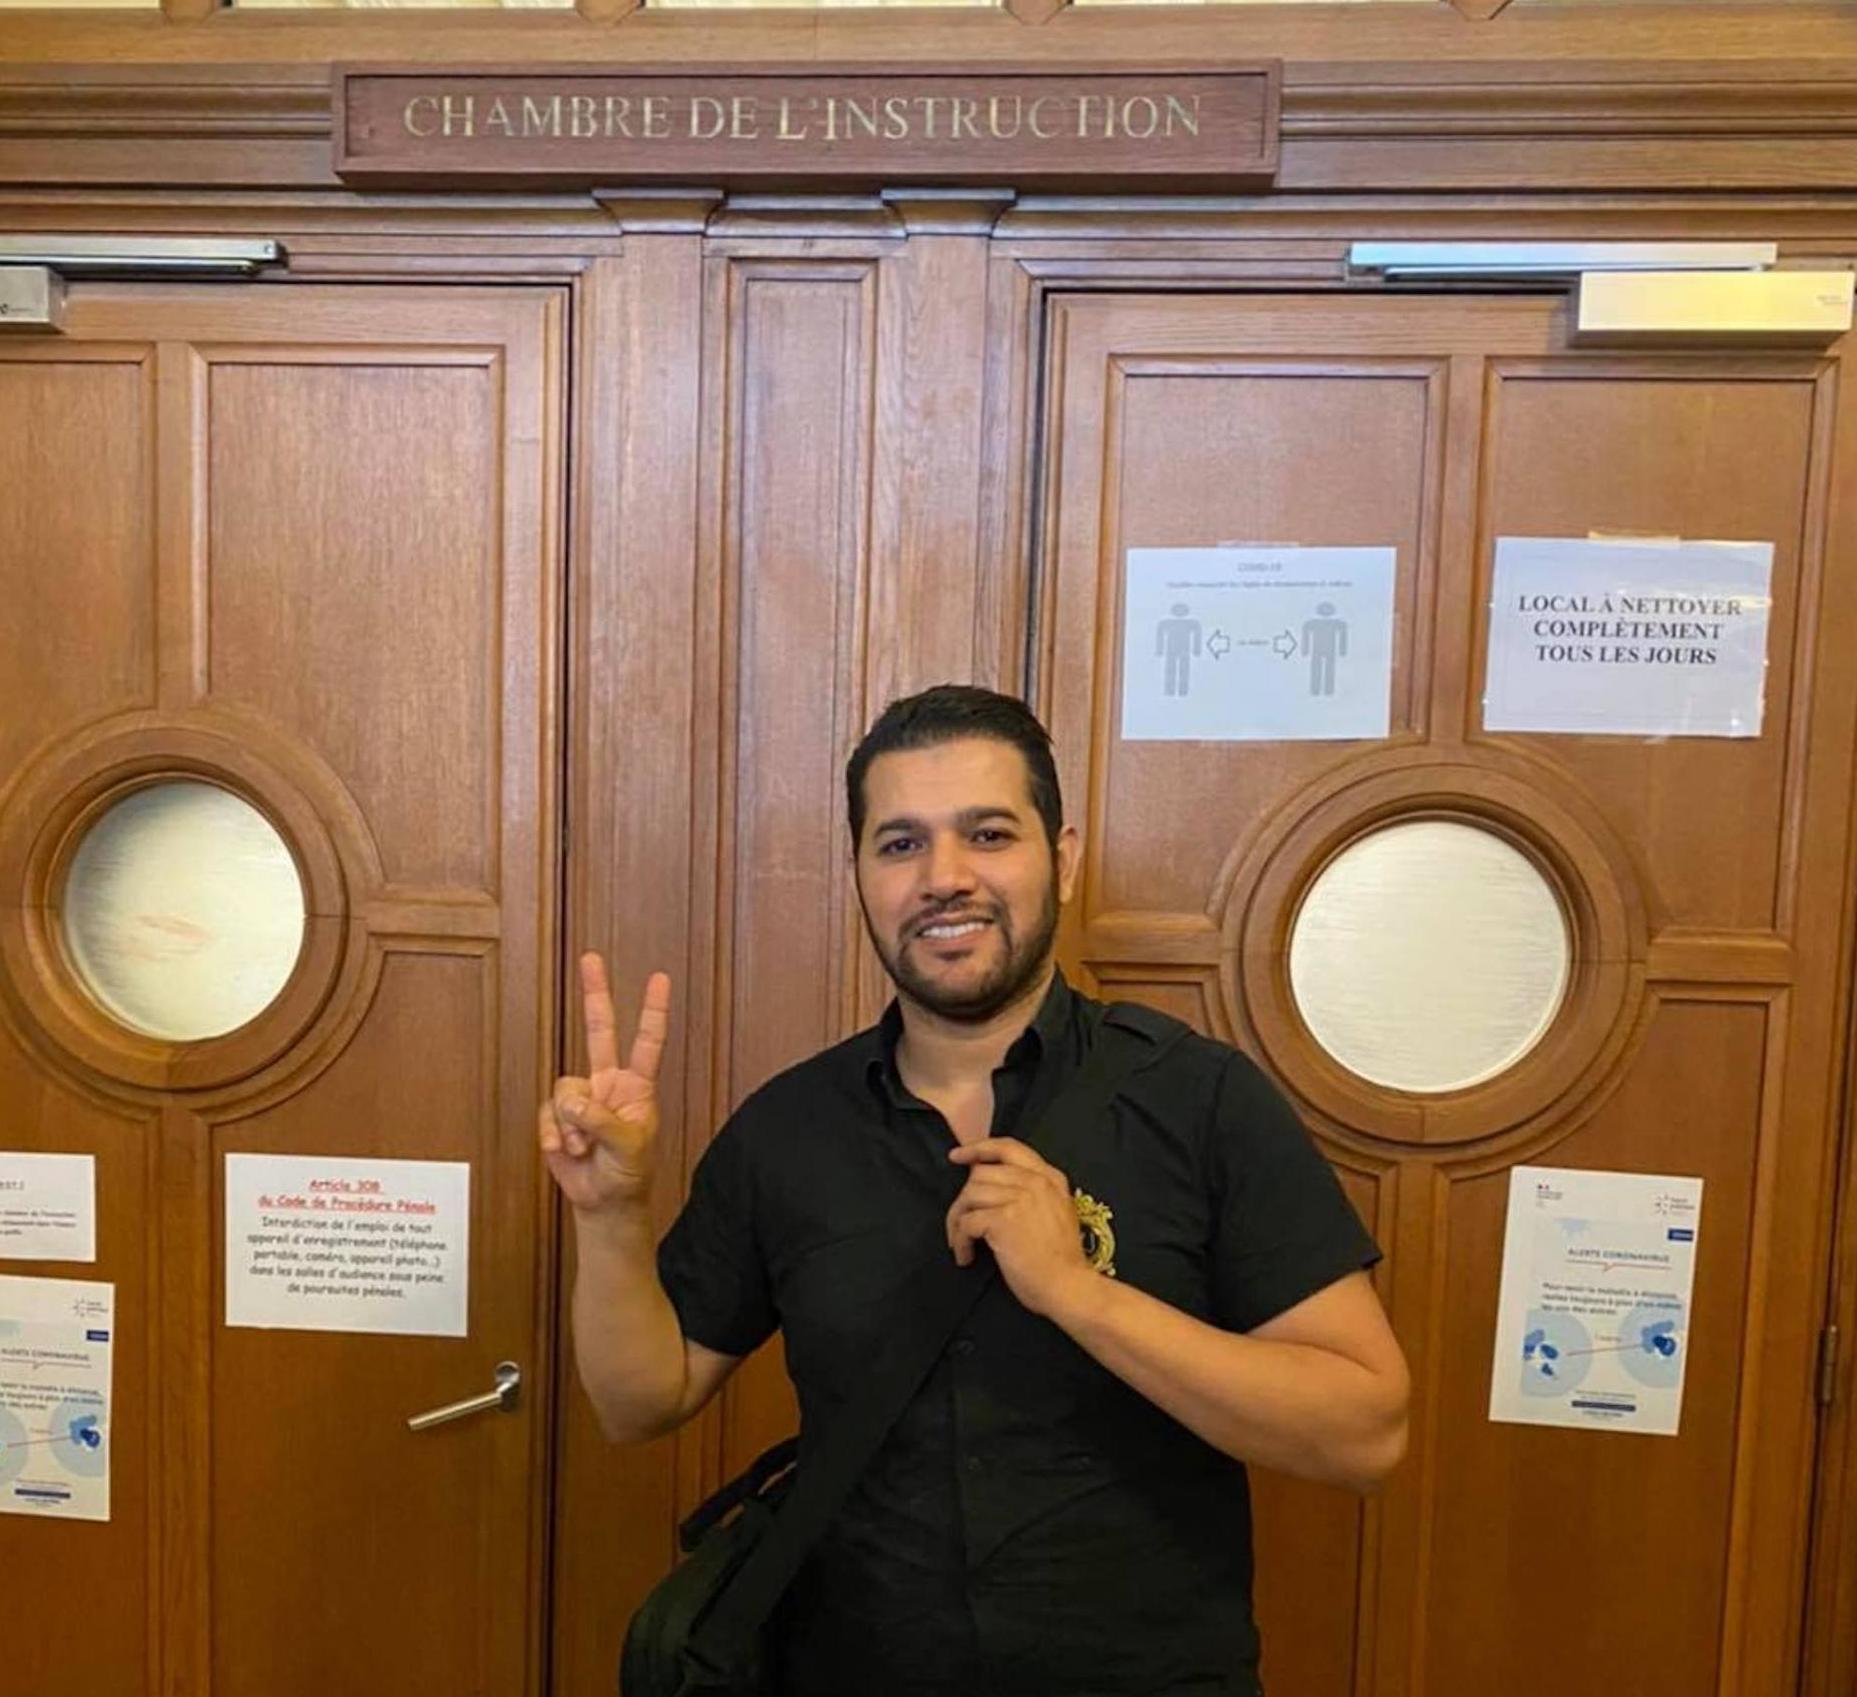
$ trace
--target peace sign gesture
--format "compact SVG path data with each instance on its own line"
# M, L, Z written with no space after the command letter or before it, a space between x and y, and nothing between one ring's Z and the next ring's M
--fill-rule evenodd
M614 1008L604 961L598 953L588 952L579 959L590 1074L557 1078L550 1100L540 1108L538 1128L540 1148L563 1194L576 1209L591 1212L619 1203L642 1201L650 1188L659 1115L656 1080L669 1025L670 979L661 971L648 978L638 1027L626 1066L620 1066Z

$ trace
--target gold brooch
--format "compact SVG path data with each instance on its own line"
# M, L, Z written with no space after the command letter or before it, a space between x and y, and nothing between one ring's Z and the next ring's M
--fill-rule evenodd
M1111 1225L1113 1213L1107 1205L1097 1201L1079 1188L1073 1191L1073 1204L1078 1217L1084 1252L1092 1268L1110 1278L1117 1277L1114 1262L1115 1239Z

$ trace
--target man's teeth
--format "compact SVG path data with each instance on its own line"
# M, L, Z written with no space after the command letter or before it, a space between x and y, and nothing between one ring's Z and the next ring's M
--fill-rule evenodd
M937 925L925 928L921 934L926 937L938 940L944 940L963 936L979 930L983 927L983 921L970 921L949 925Z

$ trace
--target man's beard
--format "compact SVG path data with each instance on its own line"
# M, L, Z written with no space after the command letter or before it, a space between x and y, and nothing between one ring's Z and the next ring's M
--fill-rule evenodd
M971 901L945 911L984 918L997 929L1002 946L995 966L978 980L958 988L945 987L919 969L910 956L910 946L924 926L940 922L934 912L914 920L906 940L894 950L888 946L871 923L868 908L863 909L868 933L886 971L897 988L924 1009L953 1022L980 1023L990 1019L1021 997L1043 974L1053 950L1059 915L1055 870L1036 918L1023 940L1016 936L1009 911L1000 907L977 908Z

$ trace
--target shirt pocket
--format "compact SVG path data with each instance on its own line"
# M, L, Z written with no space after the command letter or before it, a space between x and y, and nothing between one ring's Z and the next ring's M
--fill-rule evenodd
M867 1373L876 1353L908 1312L908 1279L924 1263L929 1245L901 1239L896 1231L874 1224L818 1236L794 1248L776 1268L774 1298L785 1340L789 1367L796 1381L815 1384L836 1399Z

